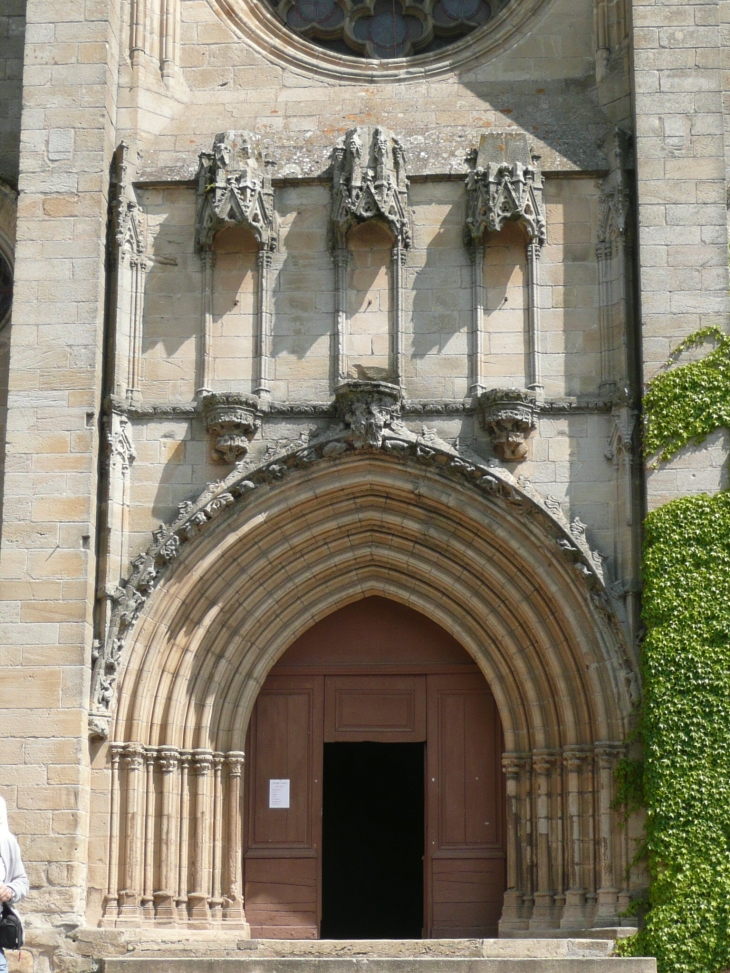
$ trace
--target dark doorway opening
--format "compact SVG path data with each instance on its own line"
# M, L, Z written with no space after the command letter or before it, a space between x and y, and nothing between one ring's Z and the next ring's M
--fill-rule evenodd
M423 928L424 783L424 743L363 743L328 743L324 744L322 863L322 910L321 939L421 939Z

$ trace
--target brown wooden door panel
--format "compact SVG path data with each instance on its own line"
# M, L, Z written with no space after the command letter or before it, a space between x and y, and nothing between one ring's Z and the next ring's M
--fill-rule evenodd
M503 859L483 859L437 859L433 861L432 884L432 919L431 934L432 938L497 937L498 923L502 911L505 876L505 863Z
M325 721L324 742L421 742L426 740L426 676L326 676L325 681Z
M318 934L318 892L319 870L317 858L281 859L256 858L247 860L245 891L246 916L251 926L251 933L254 938L300 939L315 939Z
M319 928L319 891L321 827L324 680L318 676L270 676L259 694L249 730L247 778L248 806L244 870L246 914L254 935L265 938L317 938ZM288 808L269 808L269 782L273 779L290 781L290 804Z
M501 771L501 728L495 702L482 676L477 673L468 675L428 676L428 691L426 911L428 934L433 937L495 936L503 899L505 870L502 854L503 818L503 785Z
M270 677L258 697L250 735L250 763L249 784L251 791L248 838L248 848L316 848L319 842L321 791L322 731L322 697L323 681L321 677ZM269 808L269 783L273 778L290 780L290 808Z

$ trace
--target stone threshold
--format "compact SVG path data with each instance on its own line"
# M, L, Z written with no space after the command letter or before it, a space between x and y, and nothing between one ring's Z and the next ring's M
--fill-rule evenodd
M573 961L601 961L601 969L608 973L608 966L635 973L653 973L655 960L624 960L613 957L616 929L604 930L609 934L598 938L599 930L591 930L575 936L490 939L414 940L269 940L244 939L232 930L120 929L78 929L74 935L78 952L102 961L103 973L219 973L313 973L312 963L317 963L322 973L348 973L366 963L370 973L405 973L405 962L413 964L423 973L489 973L507 970L502 961L509 961L511 971L513 961L559 962L559 971L573 969ZM585 968L575 966L575 973ZM622 934L632 930L621 928Z

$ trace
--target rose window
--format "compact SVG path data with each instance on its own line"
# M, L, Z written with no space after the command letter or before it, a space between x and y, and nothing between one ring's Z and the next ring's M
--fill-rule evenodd
M400 58L438 50L456 41L489 22L509 4L510 0L264 0L290 29L318 45L339 53L378 59Z

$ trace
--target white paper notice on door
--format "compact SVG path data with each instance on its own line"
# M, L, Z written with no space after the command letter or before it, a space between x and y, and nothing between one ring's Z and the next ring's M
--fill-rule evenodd
M288 809L290 806L290 779L269 779L269 808L283 808Z

